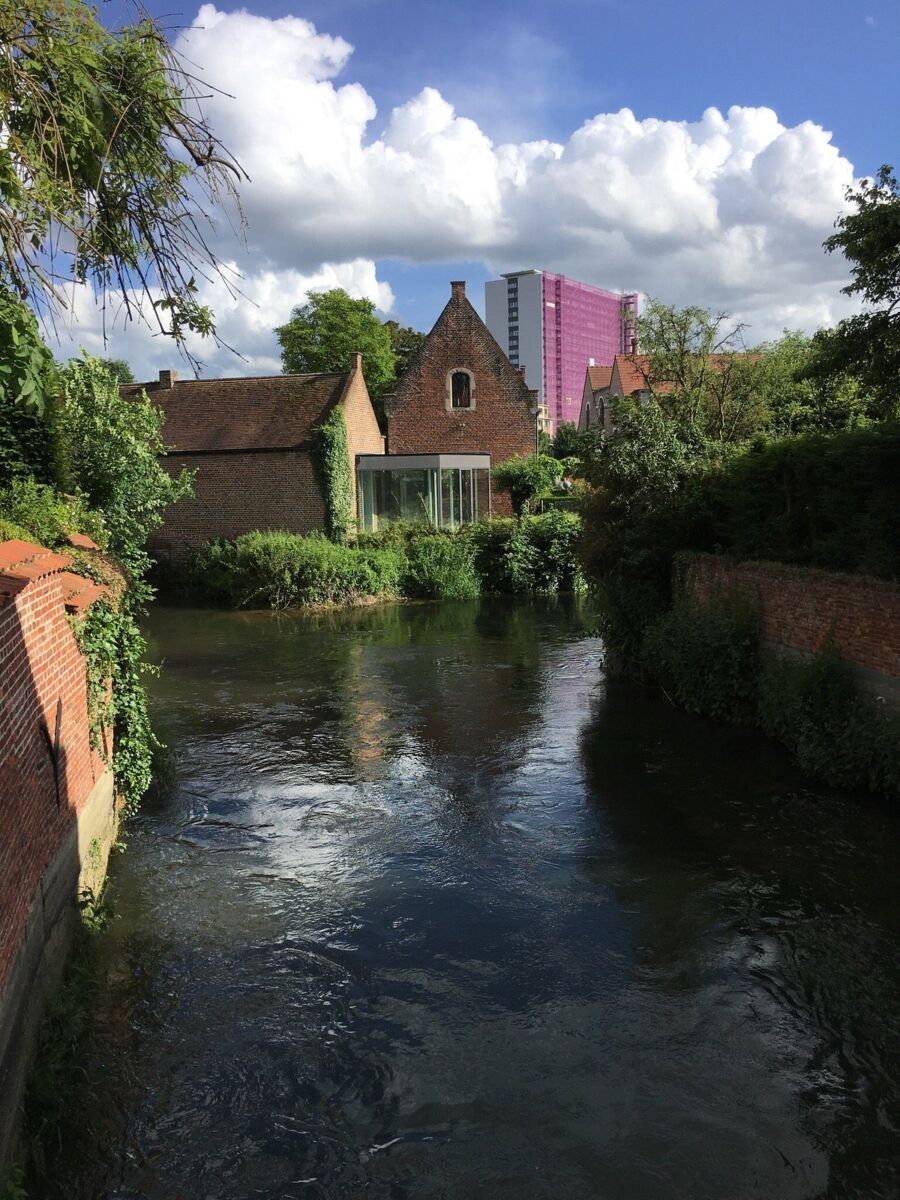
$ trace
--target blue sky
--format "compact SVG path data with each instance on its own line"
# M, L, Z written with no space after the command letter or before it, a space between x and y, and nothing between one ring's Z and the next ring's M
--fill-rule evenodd
M480 307L483 281L502 269L541 265L596 282L750 313L760 336L771 336L779 322L810 328L843 315L838 294L843 268L822 265L820 250L850 178L898 159L900 4L895 0L736 3L582 0L554 4L352 0L250 1L251 29L224 1L217 8L227 19L211 34L189 31L182 49L239 99L214 114L226 140L254 161L249 252L236 257L245 273L273 269L285 287L329 271L336 262L352 284L410 323L428 329L444 301L450 278L467 277L471 297ZM344 221L316 208L310 177L327 189L347 155L358 155L376 142L366 209L343 203ZM261 105L258 117L266 141L273 122L284 122L283 136L259 163L248 114L258 91L277 95L277 72L284 71L286 106ZM171 0L150 0L148 7L172 33L198 23L196 6L174 9ZM558 166L534 174L522 146L542 140L560 145ZM614 114L630 108L638 124L623 131L611 118L585 142L576 132L598 114ZM295 62L318 37L319 64L301 87ZM727 152L720 154L718 131L697 126L711 106L724 115ZM384 186L384 160L402 152L415 166ZM260 330L246 336L248 360L266 366ZM347 42L329 69L321 67L325 39ZM315 37L285 32L288 15L313 23ZM271 171L273 158L294 162L296 182ZM445 213L428 189L461 192ZM516 145L516 186L498 145ZM242 62L230 54L224 28L248 50ZM715 183L708 179L706 154L720 155ZM470 170L479 198L471 202L462 183ZM115 0L100 10L112 25L120 10ZM750 117L728 118L732 104L750 111ZM764 109L777 113L778 132L771 129ZM362 96L373 108L358 120ZM679 225L695 230L679 243ZM499 162L487 166L485 145ZM622 179L615 155L622 143ZM407 115L390 125L394 108ZM334 147L329 163L322 139Z

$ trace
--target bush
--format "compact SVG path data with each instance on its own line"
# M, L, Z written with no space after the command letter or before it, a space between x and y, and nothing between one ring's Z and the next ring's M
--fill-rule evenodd
M552 594L561 591L580 591L585 587L575 552L581 529L580 521L576 515L554 511L540 516L526 517L519 520L499 519L473 526L469 534L477 548L476 562L484 593Z
M704 533L696 523L682 548L709 550L719 547L738 557L801 564L848 572L860 572L893 579L900 579L900 542L895 531L900 503L900 423L892 422L832 434L812 433L771 442L760 439L708 475L693 501L705 508Z
M642 640L641 663L658 680L673 700L689 711L733 722L758 725L787 746L803 770L833 785L900 795L900 718L861 692L850 668L830 649L812 659L788 657L760 651L758 619L752 610L738 604L715 611L681 603L649 624Z
M900 718L861 693L848 667L829 649L812 660L772 656L764 665L759 682L759 716L762 727L789 747L803 769L839 786L865 786L874 791L900 795Z
M471 539L463 536L434 534L412 538L406 547L406 563L402 583L403 594L410 597L459 600L475 598L481 593L481 582L476 565L476 549Z
M492 471L492 481L495 488L508 494L516 516L527 514L537 497L552 490L553 486L562 477L563 467L559 460L545 454L514 457L494 467Z
M752 609L735 603L712 611L681 602L675 608L652 621L644 631L640 653L642 665L655 676L674 700L689 711L737 723L751 723L756 717L759 670L759 619Z
M0 491L0 527L7 526L13 531L5 534L0 530L0 540L9 537L21 537L51 548L65 545L69 533L86 533L102 546L106 544L106 534L102 517L88 508L80 495L65 496L48 485L39 483L33 478L14 479L7 488Z
M521 520L498 519L450 531L419 524L393 525L378 533L361 535L354 546L330 544L321 534L249 533L233 542L222 540L211 542L195 555L191 576L192 589L207 600L233 607L287 607L315 603L349 603L364 596L405 597L428 599L471 599L483 593L552 593L562 590L579 590L584 586L575 556L575 544L581 528L577 516L555 513Z
M235 541L216 540L200 550L195 557L192 569L192 583L199 592L213 601L236 608L253 607L285 608L311 604L350 603L367 596L399 594L404 557L394 549L357 549L333 543L320 534L301 535L282 532L254 532L239 536Z

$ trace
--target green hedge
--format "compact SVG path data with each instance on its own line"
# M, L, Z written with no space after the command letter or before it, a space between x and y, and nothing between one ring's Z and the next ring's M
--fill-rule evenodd
M808 434L772 442L758 441L685 490L680 504L685 517L683 549L722 550L744 559L764 559L900 580L900 539L897 535L897 515L900 510L900 423L890 422L833 434Z
M672 700L688 710L732 722L758 725L786 745L804 770L836 786L862 788L900 797L900 717L861 691L849 667L830 649L812 659L785 657L760 651L758 620L752 611L736 603L714 611L684 603L648 624L643 637L640 658L645 671L656 678Z
M578 518L563 512L536 517L482 522L453 531L441 531L426 525L393 526L378 535L364 535L352 546L333 543L320 534L301 535L282 532L253 532L231 541L216 540L197 552L191 570L191 588L200 598L231 607L292 607L318 603L351 603L367 596L449 599L469 599L484 593L546 594L581 590L584 584L574 555L580 526Z
M254 532L239 536L235 541L219 540L210 543L195 555L191 581L195 590L213 602L236 608L284 608L323 603L351 603L366 597L398 595L406 558L393 547L362 550L334 543L319 534L301 535L282 532Z

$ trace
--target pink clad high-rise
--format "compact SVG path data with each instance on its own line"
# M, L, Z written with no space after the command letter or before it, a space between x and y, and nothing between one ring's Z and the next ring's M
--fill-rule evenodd
M637 293L615 293L549 272L534 269L509 273L485 285L486 326L514 364L524 366L527 385L538 392L539 401L546 406L554 430L563 421L578 422L586 368L591 364L611 364L616 354L631 350L637 312Z

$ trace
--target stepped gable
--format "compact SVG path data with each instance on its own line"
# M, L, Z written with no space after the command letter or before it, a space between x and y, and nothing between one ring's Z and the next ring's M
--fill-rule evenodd
M314 429L343 397L349 385L352 372L226 378L222 379L179 381L174 371L161 371L158 381L122 386L121 393L126 397L144 391L163 411L165 416L164 437L169 454L177 455L309 448Z
M81 612L102 596L111 594L110 588L105 585L98 585L69 570L72 565L72 558L54 552L42 546L17 539L0 542L0 606L23 590L32 582L53 575L58 576L64 606L71 612Z

